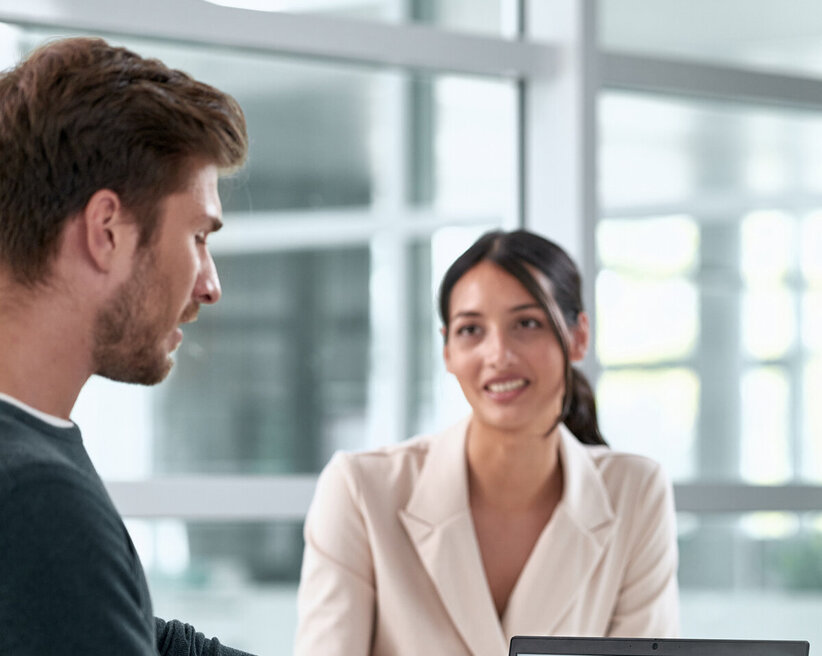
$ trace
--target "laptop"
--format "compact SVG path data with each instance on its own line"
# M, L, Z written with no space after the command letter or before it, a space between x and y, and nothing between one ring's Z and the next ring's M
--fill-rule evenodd
M809 656L809 643L805 641L773 640L725 640L701 639L595 638L516 636L511 639L509 656L542 656L546 655L567 656Z

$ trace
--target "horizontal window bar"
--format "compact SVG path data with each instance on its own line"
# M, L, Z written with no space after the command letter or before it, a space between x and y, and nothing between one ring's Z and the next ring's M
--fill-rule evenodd
M401 25L323 16L254 11L217 6L200 0L142 0L138 2L113 2L109 0L74 0L61 2L53 0L0 0L0 21L167 39L293 55L380 65L448 71L471 74L517 78L548 75L555 67L555 49L550 46L492 37L451 32L419 25Z
M120 512L128 518L173 518L202 521L261 521L284 520L299 521L304 518L313 495L317 477L312 475L264 476L182 476L130 482L108 482L107 487ZM822 485L759 486L733 483L681 483L674 486L676 507L679 512L710 513L739 513L763 511L807 512L822 512Z
M340 248L347 245L366 244L377 235L387 233L408 237L428 237L437 230L445 227L466 226L499 225L502 217L486 216L446 216L432 212L373 211L351 210L276 213L228 213L224 218L224 228L209 241L210 249L213 254L231 254L269 252L300 249Z
M698 219L700 223L712 223L730 221L736 221L739 217L754 211L778 209L802 214L822 210L822 194L794 193L762 195L729 192L724 194L701 194L680 202L630 205L614 205L601 208L600 219L623 218L658 218L662 216L691 215Z
M714 513L738 513L768 511L803 512L822 512L822 486L814 485L759 486L737 483L690 483L675 485L675 500L677 510L681 512Z
M193 476L161 478L144 481L119 481L105 483L121 515L131 518L173 518L214 521L235 520L253 521L274 520L303 520L314 492L317 477L312 475L290 475L269 477L211 476Z
M814 110L822 110L822 85L818 78L757 71L746 68L605 52L600 54L599 67L601 85L606 88L633 90L654 93L682 95L723 101L785 106Z

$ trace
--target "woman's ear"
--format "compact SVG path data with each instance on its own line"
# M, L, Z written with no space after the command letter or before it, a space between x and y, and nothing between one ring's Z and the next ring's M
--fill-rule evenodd
M569 334L570 332L569 356L571 361L575 363L582 361L587 353L590 336L589 316L584 312L580 312L575 325L570 327Z
M450 362L450 358L449 347L447 339L447 329L444 325L440 329L440 333L443 338L443 360L445 364L447 372L451 373Z

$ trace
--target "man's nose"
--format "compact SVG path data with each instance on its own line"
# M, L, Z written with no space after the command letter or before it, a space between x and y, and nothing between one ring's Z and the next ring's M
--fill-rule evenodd
M213 304L220 300L221 294L221 288L216 266L210 253L206 252L193 294L194 298L198 303Z

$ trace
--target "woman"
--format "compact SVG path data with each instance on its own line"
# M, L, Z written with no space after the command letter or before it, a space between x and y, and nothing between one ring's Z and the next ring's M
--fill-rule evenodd
M558 246L534 234L520 231L487 233L453 263L441 283L440 302L445 366L458 380L473 412L470 417L445 431L367 453L336 455L321 475L305 528L306 544L298 603L297 655L393 656L431 654L502 656L512 635L670 636L678 633L677 560L674 510L670 485L657 465L644 457L610 452L599 432L592 393L585 379L571 364L584 358L589 340L589 322L582 308L579 275L573 262Z

